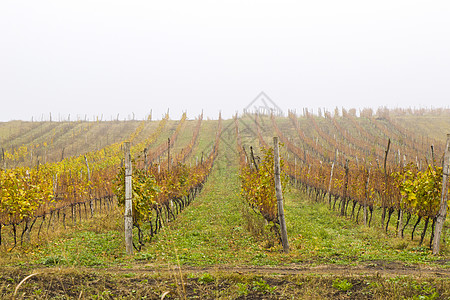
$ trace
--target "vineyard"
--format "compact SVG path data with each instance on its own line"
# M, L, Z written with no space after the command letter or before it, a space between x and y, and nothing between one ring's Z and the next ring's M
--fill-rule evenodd
M110 210L112 205L123 204L123 190L119 183L123 178L123 142L116 142L96 150L60 159L43 163L39 162L39 144L23 145L11 151L3 151L2 161L4 166L0 174L1 189L0 233L7 228L11 228L14 247L25 238L29 243L31 231L36 227L38 240L45 221L48 230L52 222L61 222L65 228L69 218L73 224L84 218L93 217L95 211L100 212L104 209ZM202 154L199 160L197 156L195 163L185 164L193 155L192 150L197 143L203 116L199 117L191 131L185 131L186 123L186 113L168 131L169 114L156 124L149 124L149 120L140 122L135 129L126 138L132 145L131 153L135 170L134 183L134 213L135 224L141 234L139 225L144 220L153 226L149 234L157 234L164 213L167 220L175 216L197 194L210 171L218 152L218 133L215 138L213 145ZM188 143L176 143L181 134L192 135ZM7 238L0 234L0 244L8 243ZM219 117L217 132L220 133L221 121ZM50 152L46 154L45 160L53 156ZM33 154L38 157L34 167ZM181 149L176 152L175 144ZM12 169L7 166L17 166Z
M427 231L431 228L429 245L431 249L441 198L445 142L413 134L388 117L388 112L383 112L383 117L373 116L371 112L360 112L365 117L357 118L354 112L343 110L341 117L337 111L333 116L328 112L324 112L324 116L314 116L305 109L301 120L293 112L289 112L288 120L262 116L248 116L250 120L246 125L248 131L257 136L258 142L250 141L249 144L258 144L264 149L269 149L269 145L262 135L279 136L286 147L286 158L285 171L290 177L295 185L316 201L326 202L331 209L339 211L340 216L347 216L370 227L374 210L381 210L380 224L387 234L393 214L397 218L394 223L396 235L403 238L408 224L412 227L410 234L413 240L417 226L423 220L424 224L420 239L419 245L423 244ZM237 141L240 157L241 165L245 165L241 172L248 177L248 169L256 165L252 146L248 146L249 156L246 152L238 133ZM267 216L267 211L274 209L255 197L254 202L259 203L261 212L268 221L274 219ZM257 180L252 180L250 185L258 187ZM270 199L271 195L264 195L263 199ZM244 192L248 183L244 182ZM239 133L236 119L236 132ZM254 191L262 191L259 187Z
M363 110L357 115L356 110L319 111L316 115L305 108L301 113L290 111L286 117L249 114L237 115L231 119L204 120L203 114L190 119L185 112L178 120L171 120L168 113L159 120L123 121L106 121L14 122L0 123L0 251L6 264L17 263L17 254L24 254L30 264L73 265L121 264L136 260L147 260L156 268L169 264L193 266L202 265L271 265L294 264L306 261L331 263L393 261L409 264L424 263L431 267L444 267L440 272L446 272L450 262L448 242L450 238L449 220L442 224L442 232L435 232L436 224L442 220L441 201L442 192L448 193L448 172L445 168L446 133L450 132L450 118L447 111ZM68 235L73 239L84 231L93 231L109 233L117 245L98 254L93 250L92 264L62 256L53 241ZM288 238L292 245L290 254L282 254L274 177L273 136L279 137L281 149L281 184L284 195ZM126 198L125 185L126 178L125 141L130 143L133 242L134 256L130 258L125 253L123 225ZM441 236L440 255L432 255L435 234ZM102 229L95 224L100 222L111 222ZM178 290L171 292L179 297L185 292ZM439 296L446 294L439 288Z

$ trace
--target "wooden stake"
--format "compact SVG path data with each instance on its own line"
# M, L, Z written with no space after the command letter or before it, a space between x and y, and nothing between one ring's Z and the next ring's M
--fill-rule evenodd
M251 158L257 172L259 172L259 168L256 162L253 151L253 147L251 146L250 145Z
M91 179L91 174L88 162L86 155L84 155L86 167L87 167L87 171L89 187L89 202L91 213L91 219L93 216L94 210L92 196Z
M170 173L170 138L168 138L168 173Z
M126 252L128 256L133 254L132 230L133 226L132 213L132 169L130 149L130 142L124 142L125 164L125 215L124 213L125 236Z
M367 226L368 222L367 223L368 212L367 212L369 193L370 173L371 169L371 165L370 165L368 170L366 183L365 184L365 192L364 209L364 225Z
M386 189L388 186L387 182L388 178L387 171L387 159L390 147L391 141L389 137L387 148L385 152L384 165L385 184ZM381 219L381 226L383 229L384 225L385 218L386 212L386 194L385 192L382 196L382 207L383 209Z
M331 209L331 191L333 176L334 166L335 162L332 162L332 164L330 174L330 178L328 187L328 191L329 203Z
M347 215L346 214L346 207L347 199L348 181L349 165L349 161L350 160L346 159L345 167L345 171L344 184L342 201L341 208L341 216Z
M281 183L280 174L280 165L279 146L278 137L273 137L274 147L274 163L275 183L276 195L277 199L278 215L280 226L281 236L284 253L289 253L289 246L286 227L285 219L284 215L283 200Z
M295 185L297 188L297 161L295 156L294 158L294 175Z
M440 209L438 214L436 218L435 233L433 241L433 255L439 255L440 242L443 228L446 216L447 208L448 188L447 186L449 178L450 168L450 134L447 134L447 139L444 157L443 172L442 190L441 195Z
M146 148L144 148L144 167L145 171L147 169L148 161L148 149Z

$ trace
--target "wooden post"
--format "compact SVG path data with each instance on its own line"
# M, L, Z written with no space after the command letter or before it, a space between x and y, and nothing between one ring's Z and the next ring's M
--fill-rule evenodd
M384 165L385 185L386 190L388 188L388 184L387 163L387 159L390 147L391 142L389 137L387 148L385 152ZM384 228L384 224L386 213L386 208L387 210L386 204L387 206L386 199L386 191L382 196L382 207L383 209L381 219L381 228Z
M4 170L6 170L6 166L5 153L3 146L2 148L2 156L3 166Z
M402 195L401 194L399 206L399 210L397 226L397 237L402 237L403 219L403 212L402 204L404 201L404 196ZM400 149L399 152L399 163L402 170L404 167L405 166L401 163L400 154ZM434 166L434 162L432 162L433 167ZM404 181L406 179L403 179L403 183Z
M170 138L168 138L168 173L170 173Z
M435 164L434 149L434 145L431 145L431 156L432 162L433 168Z
M147 170L148 160L148 148L144 148L144 169Z
M349 159L346 159L345 168L344 186L343 191L343 197L341 207L341 216L347 215L346 214L346 209L347 195L348 183L349 163Z
M436 218L435 233L433 241L433 255L439 255L440 242L443 228L446 216L447 208L448 188L447 186L449 178L450 168L450 134L447 134L447 139L444 157L443 170L443 174L442 189L441 196L440 209Z
M254 165L257 172L259 172L259 168L256 162L256 160L254 156L253 149L252 145L251 147L250 145L250 149L252 162Z
M332 162L332 164L330 174L330 178L328 187L328 191L329 203L331 209L331 190L333 177L334 165L336 163Z
M298 184L297 181L297 163L296 156L294 156L294 176L295 186L296 188Z
M284 253L289 253L289 246L286 227L285 219L284 215L283 200L281 183L280 174L280 165L279 146L278 137L273 137L274 147L274 163L275 183L276 195L277 199L278 215L280 226L281 236Z
M364 209L364 225L367 226L367 218L368 214L367 212L368 202L369 192L370 176L371 166L370 164L367 174L367 179L365 183L365 192Z
M128 256L133 254L132 230L133 226L132 213L132 169L130 149L130 142L124 142L125 164L125 215L124 213L125 236L126 252Z
M88 180L89 186L89 202L91 213L91 219L93 216L94 211L92 195L91 180L91 174L88 162L86 155L84 155L86 165L87 169Z

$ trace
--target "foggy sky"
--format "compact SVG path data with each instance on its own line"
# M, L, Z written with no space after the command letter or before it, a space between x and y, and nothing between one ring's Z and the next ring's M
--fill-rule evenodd
M168 108L172 119L178 119L185 110L190 118L195 118L203 109L207 117L217 118L220 109L226 118L242 109L264 90L283 110L324 107L331 110L335 107L355 108L384 106L393 107L450 107L450 1L308 1L196 1L97 1L93 0L61 1L36 1L0 0L0 121L48 118L50 111L54 117L71 115L71 120L103 114L107 120L120 114L121 120L135 112L137 118L144 118L152 109L154 118L160 118Z

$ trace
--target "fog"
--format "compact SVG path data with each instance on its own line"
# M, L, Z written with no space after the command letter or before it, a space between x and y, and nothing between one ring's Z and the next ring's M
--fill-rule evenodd
M203 111L207 117L217 118L220 110L227 119L248 105L263 90L282 110L324 107L332 111L336 107L354 108L373 107L450 107L450 1L187 1L33 1L1 0L0 6L0 122L14 119L29 120L68 118L69 114L72 120L101 116L105 119L145 118L152 110L153 118L160 118L169 109L171 118L178 119L185 110L192 119Z

